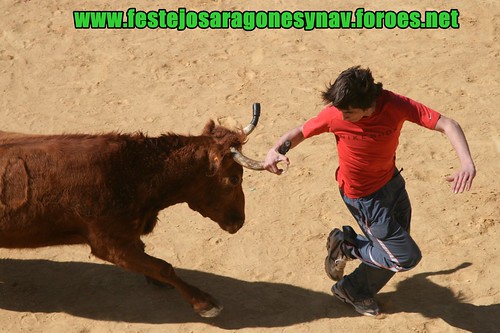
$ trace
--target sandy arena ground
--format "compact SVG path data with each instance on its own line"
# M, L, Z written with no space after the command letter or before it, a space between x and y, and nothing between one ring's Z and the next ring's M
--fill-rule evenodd
M414 98L459 121L466 133L478 172L471 192L455 196L444 178L455 171L460 164L445 136L407 123L403 129L398 152L398 166L403 168L413 207L412 233L423 253L423 260L416 269L397 275L376 297L385 314L377 319L363 317L330 295L331 282L324 273L325 237L333 227L355 223L341 200L333 177L338 159L332 135L313 137L288 154L292 162L289 172L279 177L267 172L246 171L244 179L247 219L245 226L235 235L226 234L216 224L181 205L163 211L154 233L144 238L149 253L173 263L182 277L218 298L225 307L220 316L211 320L198 317L174 290L161 290L146 284L143 277L120 269L90 255L88 246L51 247L32 250L0 250L0 332L102 333L107 332L496 332L500 330L499 186L500 118L500 4L499 0L463 1L353 1L299 0L229 1L117 1L107 4L102 1L6 0L0 1L0 130L28 133L100 133L110 131L129 132L199 134L207 120L219 118L244 125L250 120L252 102L262 103L262 119L244 149L245 153L261 160L279 135L317 114L323 106L319 92L344 69L357 64L370 67L376 79L388 89ZM294 29L240 30L75 30L72 19L72 10L125 10L131 6L139 9L246 10L353 10L359 7L375 10L460 10L460 29L439 30L385 29L303 31ZM347 272L356 266L350 262Z

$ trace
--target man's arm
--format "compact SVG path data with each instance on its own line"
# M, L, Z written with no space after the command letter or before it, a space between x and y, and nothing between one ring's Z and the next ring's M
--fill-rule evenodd
M295 147L305 139L302 132L302 125L292 129L283 135L268 152L266 158L264 162L264 166L267 171L280 175L284 171L278 168L277 164L280 162L285 162L288 166L290 163L288 157L279 153L278 149L285 141L290 140L291 144L290 149Z
M466 138L459 124L453 119L441 116L436 125L435 130L444 133L448 138L456 152L459 158L461 165L460 169L452 176L446 177L446 180L452 183L452 191L455 193L461 193L465 190L469 191L476 173L475 166L471 156Z

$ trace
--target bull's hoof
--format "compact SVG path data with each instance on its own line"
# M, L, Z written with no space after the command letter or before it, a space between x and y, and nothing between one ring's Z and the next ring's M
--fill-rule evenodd
M211 308L211 309L199 311L198 314L202 317L207 318L211 318L215 317L219 315L223 308L223 306L219 304L218 304Z

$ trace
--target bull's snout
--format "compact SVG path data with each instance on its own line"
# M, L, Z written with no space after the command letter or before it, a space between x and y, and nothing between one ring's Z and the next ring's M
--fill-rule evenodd
M239 220L241 221L234 221L230 224L220 224L220 227L224 230L231 234L235 234L243 225L244 224L244 220Z

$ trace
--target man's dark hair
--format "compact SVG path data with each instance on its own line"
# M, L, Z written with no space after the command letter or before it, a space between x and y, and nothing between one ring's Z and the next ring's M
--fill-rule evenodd
M377 98L381 95L383 83L375 83L371 72L369 68L365 69L360 68L360 66L355 66L343 71L337 78L334 83L329 86L326 91L322 92L322 96L325 102L330 103L334 106L340 109L357 108L366 109L374 105Z

